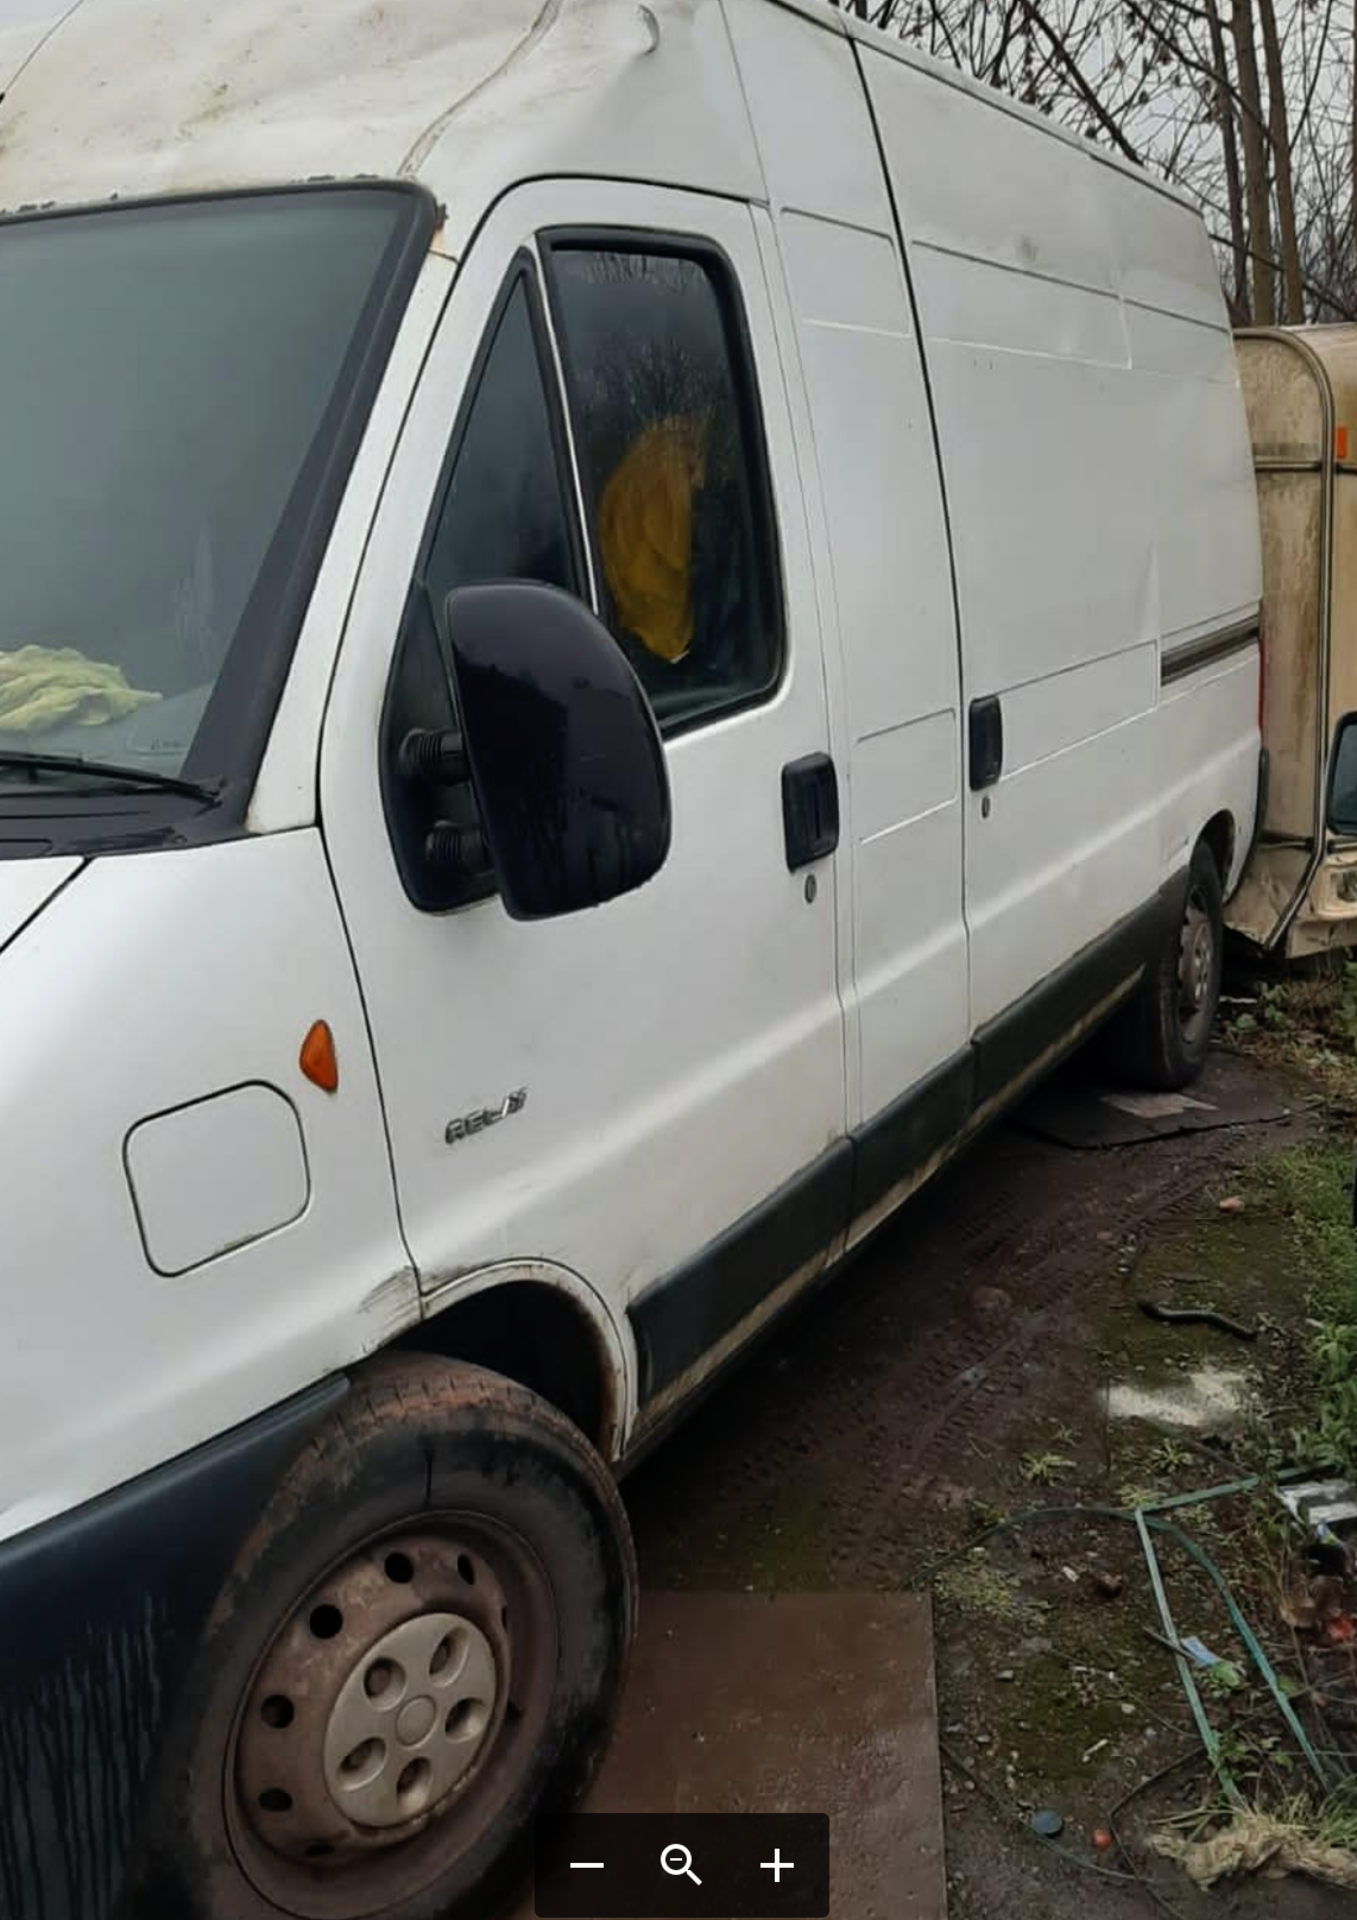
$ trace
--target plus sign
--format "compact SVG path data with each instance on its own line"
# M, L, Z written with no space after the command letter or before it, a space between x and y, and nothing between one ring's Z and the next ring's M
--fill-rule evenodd
M795 1862L782 1860L779 1847L775 1847L774 1856L772 1861L760 1863L762 1870L768 1870L773 1872L776 1884L780 1885L780 1879L782 1871L790 1871L794 1869Z

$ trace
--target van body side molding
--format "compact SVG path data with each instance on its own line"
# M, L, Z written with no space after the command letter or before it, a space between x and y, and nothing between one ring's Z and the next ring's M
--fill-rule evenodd
M1073 1030L1091 1010L1124 987L1129 991L1182 910L1187 872L1160 888L1156 897L1085 948L1002 1013L976 1031L973 1042L976 1058L976 1104L980 1107L1000 1095Z
M1161 656L1160 679L1162 687L1201 668L1218 662L1258 644L1260 637L1260 625L1257 618L1242 622L1236 622L1184 644L1165 650Z
M1187 871L1161 887L1157 895L976 1033L972 1042L866 1124L829 1150L692 1258L654 1282L627 1308L640 1363L639 1399L642 1409L692 1369L796 1272L806 1267L861 1215L1026 1089L1034 1065L1048 1065L1083 1039L1089 1013L1131 991L1182 909ZM715 1373L743 1352L737 1343Z
M853 1146L845 1137L710 1243L701 1252L652 1284L628 1308L639 1354L639 1400L642 1406L694 1366L725 1334L756 1310L766 1295L832 1243L847 1220L852 1188Z

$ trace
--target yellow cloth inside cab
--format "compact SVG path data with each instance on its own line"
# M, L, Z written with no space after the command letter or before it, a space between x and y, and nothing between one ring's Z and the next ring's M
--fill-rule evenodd
M29 644L16 650L0 650L0 730L38 734L63 724L93 727L121 717L161 698L160 693L133 689L117 664L91 660L76 649Z
M671 663L682 659L692 643L694 624L692 574L695 489L705 482L707 422L698 416L671 415L638 434L604 485L599 508L599 532L605 575L621 626L633 633L652 653Z

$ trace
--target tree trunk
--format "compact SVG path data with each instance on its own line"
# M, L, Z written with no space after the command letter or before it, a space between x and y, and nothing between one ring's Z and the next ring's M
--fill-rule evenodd
M1208 0L1208 18L1213 66L1216 74L1215 94L1221 132L1233 266L1232 310L1235 316L1246 321L1250 314L1248 271L1248 248L1234 98L1217 0Z
M1272 246L1266 129L1263 119L1251 0L1232 0L1231 28L1236 48L1252 280L1254 324L1268 327L1276 323L1276 277Z
M1287 324L1300 325L1305 319L1304 298L1293 185L1288 112L1274 0L1259 0L1259 15L1267 74L1269 127L1275 175L1284 285L1284 316Z

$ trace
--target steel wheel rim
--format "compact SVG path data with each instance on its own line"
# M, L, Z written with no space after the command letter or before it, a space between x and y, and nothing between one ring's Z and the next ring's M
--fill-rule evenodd
M1204 888L1194 884L1189 891L1180 934L1177 980L1177 1007L1179 1024L1185 1040L1191 1045L1197 1045L1209 1030L1213 1013L1214 987L1218 961L1216 934Z
M360 1920L421 1892L478 1839L495 1810L514 1797L548 1723L558 1649L551 1585L533 1550L517 1534L479 1515L434 1515L373 1535L334 1563L277 1625L256 1665L231 1731L224 1781L228 1832L240 1867L259 1892L298 1920ZM361 1749L380 1739L383 1752Z

